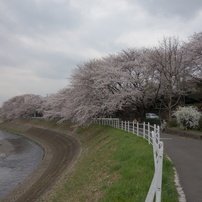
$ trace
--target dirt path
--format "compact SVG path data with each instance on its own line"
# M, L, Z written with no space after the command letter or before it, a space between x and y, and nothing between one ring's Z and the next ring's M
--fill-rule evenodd
M73 136L69 135L59 132L41 128L31 127L26 131L25 136L31 139L36 142L45 150L45 154L42 162L36 170L25 180L21 183L7 196L0 201L3 202L31 202L39 200L48 190L50 190L57 181L63 174L65 172L71 169L72 165L74 164L78 157L81 151L80 143L78 139Z

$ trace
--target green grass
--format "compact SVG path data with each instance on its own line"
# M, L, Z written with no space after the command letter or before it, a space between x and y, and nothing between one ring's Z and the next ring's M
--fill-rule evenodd
M187 130L183 129L178 126L179 127L170 127L170 128L175 130L178 131L188 133L197 134L201 135L202 134L202 130L192 129Z
M152 180L154 172L154 167L152 147L143 139L132 134L120 130L105 126L93 125L86 127L81 127L77 130L77 134L81 140L83 149L82 154L73 171L65 176L65 177L58 186L54 189L54 193L50 196L44 199L44 201L63 202L61 201L76 202L88 201L113 202L132 202L136 201L138 202L145 201L146 196ZM178 197L174 183L174 173L172 163L164 157L162 201L165 202L178 202ZM60 125L55 124L55 122L49 122L40 120L28 121L26 120L22 123L30 123L47 127L67 131L71 129L71 124L67 123Z

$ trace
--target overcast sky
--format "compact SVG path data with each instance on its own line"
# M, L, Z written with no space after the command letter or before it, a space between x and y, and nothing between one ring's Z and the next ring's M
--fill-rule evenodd
M0 0L0 107L4 101L14 96L29 93L46 96L48 94L55 93L68 85L68 78L71 77L72 70L81 62L89 59L96 58L119 52L123 49L134 47L153 46L158 45L159 41L168 36L177 36L183 40L194 33L201 32L202 24L202 0L94 0Z

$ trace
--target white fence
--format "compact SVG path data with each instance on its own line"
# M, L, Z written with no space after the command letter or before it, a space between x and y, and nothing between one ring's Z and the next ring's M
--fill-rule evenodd
M162 177L163 157L163 143L160 139L160 127L155 125L150 125L150 123L143 123L124 121L120 121L119 119L115 118L99 118L94 120L94 123L104 125L108 125L122 130L127 131L142 137L148 141L148 143L153 145L154 163L155 172L147 195L145 202L153 202L155 197L155 202L161 202L162 181Z

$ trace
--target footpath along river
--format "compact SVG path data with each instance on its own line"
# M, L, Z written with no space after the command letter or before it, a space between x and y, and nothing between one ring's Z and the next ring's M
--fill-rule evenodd
M30 140L24 137L12 134L2 131L0 131L0 201L2 197L6 195L13 189L37 168L43 158L44 152L39 145L36 144Z

